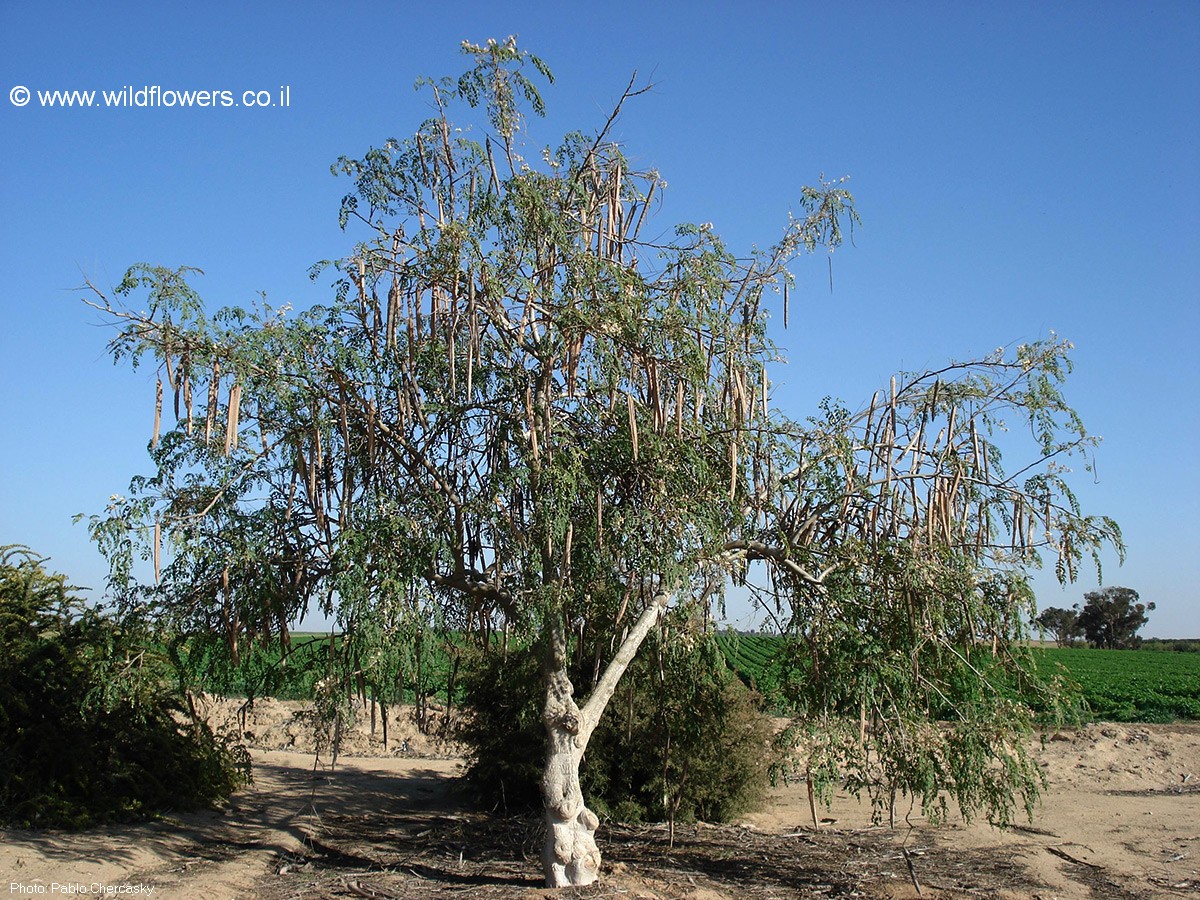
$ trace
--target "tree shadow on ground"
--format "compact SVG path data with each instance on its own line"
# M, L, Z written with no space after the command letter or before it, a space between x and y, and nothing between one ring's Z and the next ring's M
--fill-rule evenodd
M1039 888L1017 864L985 854L944 851L930 844L905 846L905 833L885 830L772 834L741 827L700 825L678 826L673 843L664 827L604 826L598 834L606 868L597 886L549 893L547 897L653 896L666 899L699 896L740 898L905 896L905 891L927 897L994 895L1001 889ZM320 853L300 862L308 881L293 880L261 896L301 900L342 896L407 898L486 897L531 896L546 891L540 873L540 823L532 818L505 819L472 812L449 816L430 813L329 817L314 849Z

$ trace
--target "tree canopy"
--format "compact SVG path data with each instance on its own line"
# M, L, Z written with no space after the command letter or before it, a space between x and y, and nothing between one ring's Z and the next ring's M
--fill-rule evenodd
M360 237L348 254L313 267L314 279L331 278L332 299L309 309L208 309L192 286L197 270L136 265L111 293L91 285L91 302L118 327L110 346L116 361L153 362L159 377L150 452L154 468L91 525L112 566L112 590L129 603L151 604L170 628L224 633L231 644L280 632L314 601L351 631L373 625L394 636L415 616L476 634L485 649L495 629L522 635L543 653L548 883L587 884L600 866L577 769L592 730L633 656L668 604L706 608L721 597L728 579L747 584L795 638L793 698L804 722L837 739L819 767L850 759L866 785L868 759L903 760L886 783L934 802L947 781L964 809L1006 815L1016 791L1035 792L1036 775L1006 739L1029 711L1000 688L1000 672L1028 674L1011 642L1026 626L1031 598L1022 573L1047 553L1063 580L1119 533L1110 520L1081 513L1061 461L1095 444L1061 394L1070 344L1053 337L926 372L900 373L856 411L831 400L804 422L775 405L767 366L779 357L769 319L794 317L790 265L806 253L837 248L857 213L841 181L803 188L775 243L738 257L708 224L649 229L664 182L655 170L638 170L608 132L626 102L639 93L633 80L598 133L570 133L554 146L531 145L525 113L543 111L537 79L551 80L548 67L511 40L462 47L472 66L461 79L420 80L436 112L413 133L333 166L354 185L341 204L340 224ZM567 674L567 656L583 642L600 654L579 697ZM138 585L132 577L138 554L153 564L155 582ZM1000 450L1025 454L1007 472Z
M1155 609L1155 603L1141 604L1138 592L1128 587L1113 586L1084 594L1085 604L1078 614L1078 625L1090 644L1098 648L1113 649L1133 647L1140 643L1137 633L1148 621L1148 612Z
M1058 644L1062 646L1072 646L1084 633L1079 621L1079 614L1077 609L1069 609L1050 607L1043 610L1035 619L1035 623L1040 628L1050 632Z

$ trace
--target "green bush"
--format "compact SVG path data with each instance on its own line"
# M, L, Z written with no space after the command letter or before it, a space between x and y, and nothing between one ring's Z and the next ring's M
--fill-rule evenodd
M649 639L622 681L592 737L582 764L581 779L587 803L603 818L620 821L727 821L754 807L765 794L771 762L772 728L750 691L729 672L710 636L696 636L693 642ZM538 656L531 647L508 653L507 659L476 659L468 665L465 678L467 720L459 735L470 746L467 779L478 800L505 813L539 808L545 737L540 713L543 700ZM592 665L580 664L571 676L581 694L590 683ZM581 653L579 659L592 659L591 653Z
M202 807L216 802L249 780L249 758L244 748L187 715L178 697L166 692L166 667L140 628L123 625L81 604L62 576L46 573L37 557L20 547L0 547L0 822L17 827L85 827L106 821L137 819L174 809Z

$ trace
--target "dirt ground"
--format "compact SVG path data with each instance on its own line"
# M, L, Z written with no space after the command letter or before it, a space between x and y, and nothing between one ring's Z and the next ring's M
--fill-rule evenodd
M868 807L840 796L815 831L803 784L773 790L767 807L734 826L680 826L672 846L665 828L602 826L598 835L605 858L604 878L591 888L550 891L541 886L538 858L541 840L536 821L501 819L471 810L454 788L460 762L454 744L419 734L408 711L393 711L387 749L382 745L380 720L372 737L366 714L349 734L335 768L313 755L313 731L304 723L300 705L263 700L240 716L237 702L213 703L213 719L235 723L253 746L254 784L236 794L224 809L81 833L0 831L0 871L12 896L86 895L313 900L317 898L566 897L689 900L812 897L1150 898L1200 895L1200 723L1150 726L1104 725L1049 736L1040 757L1051 785L1033 824L999 831L981 823L931 826L912 814L895 829L870 827Z

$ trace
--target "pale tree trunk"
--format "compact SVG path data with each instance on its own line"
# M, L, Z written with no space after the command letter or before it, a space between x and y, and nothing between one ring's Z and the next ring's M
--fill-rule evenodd
M546 696L543 719L547 734L547 748L542 790L546 820L546 834L542 857L547 886L553 888L591 884L598 878L601 856L594 837L599 818L585 805L579 778L580 763L592 733L623 674L669 599L664 591L656 596L631 629L582 708L575 703L573 687L566 672L567 656L566 634L562 623L556 619L551 627L550 646L544 669Z

